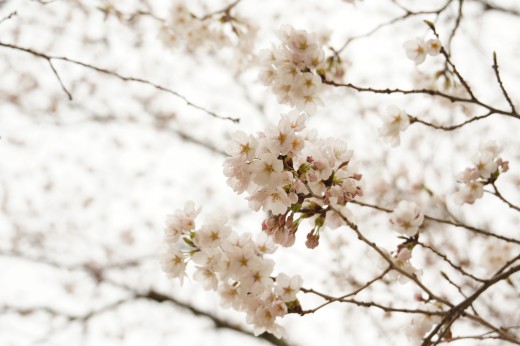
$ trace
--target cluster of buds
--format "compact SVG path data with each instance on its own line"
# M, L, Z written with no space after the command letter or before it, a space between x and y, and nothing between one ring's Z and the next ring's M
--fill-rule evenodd
M462 205L466 203L471 204L483 196L484 186L488 184L493 184L501 173L508 171L509 167L509 162L504 160L499 156L501 149L494 140L486 143L481 143L479 147L479 153L473 157L474 166L467 168L462 172L457 175L457 180L464 184L454 195L454 199L457 204Z
M220 295L222 307L235 309L246 313L248 323L252 324L256 335L267 331L280 338L284 332L283 327L277 323L277 318L281 318L289 312L297 312L301 309L296 296L302 284L302 278L297 275L291 277L282 273L273 278L274 261L265 257L275 251L276 247L265 234L261 233L256 242L252 240L250 232L239 234L234 232L223 217L215 217L206 221L200 228L196 227L195 220L200 210L195 208L193 203L187 202L185 208L168 217L165 229L165 239L166 247L161 260L163 271L171 278L183 279L187 274L187 263L191 260L195 267L193 279L200 282L206 290L216 291Z
M323 226L335 228L345 224L344 218L350 217L345 204L364 193L360 184L361 174L357 173L350 163L352 152L348 150L344 142L333 139L320 140L303 134L305 127L305 116L294 112L283 116L277 126L270 126L267 131L254 136L239 132L235 133L227 151L230 156L224 162L224 173L228 179L228 183L238 194L247 191L250 207L256 211L262 209L271 215L262 223L263 230L282 246L292 246L298 227L303 220L308 220L315 225L307 236L307 247L312 248L318 245L319 233Z
M241 50L251 53L257 30L252 24L231 14L231 7L226 11L217 12L214 14L201 17L196 16L187 6L184 0L180 0L172 5L169 18L165 21L161 29L160 37L166 46L175 46L180 42L191 52L203 47L214 49L235 45Z

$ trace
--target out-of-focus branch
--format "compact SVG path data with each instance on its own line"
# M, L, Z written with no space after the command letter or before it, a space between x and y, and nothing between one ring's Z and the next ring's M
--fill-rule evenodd
M18 46L11 44L0 42L0 47L8 48L28 53L36 57L46 60L50 63L54 60L64 61L70 63L104 74L112 76L126 82L134 82L151 86L156 89L173 95L181 99L189 106L204 112L212 116L213 117L238 123L240 120L239 118L227 117L219 115L214 112L195 104L184 96L173 90L141 78L125 76L110 70L76 60L61 56L53 56L28 48ZM66 90L61 81L55 69L53 67L53 71L58 78L61 86L66 92L68 96L73 97Z
M100 314L114 309L123 304L137 300L148 300L160 303L170 303L176 306L189 311L196 316L208 318L212 321L217 329L228 329L247 336L256 338L260 338L276 346L291 346L285 339L278 339L271 334L266 333L256 336L251 332L237 325L228 322L210 313L199 309L188 303L178 300L173 297L152 289L141 292L127 285L119 283L108 278L105 272L112 269L122 269L134 266L139 265L141 261L135 260L112 264L103 267L90 263L71 265L67 265L44 258L28 256L19 253L5 252L0 251L0 256L9 257L32 262L48 265L61 270L66 270L70 271L79 270L89 273L96 282L112 285L127 292L129 296L109 304L99 309L95 310L83 315L73 315L47 307L18 307L6 305L0 308L0 311L19 313L21 315L26 315L32 312L44 312L50 315L63 317L72 322L80 321L85 322Z
M204 317L210 319L214 324L216 329L228 329L247 336L255 337L252 333L239 326L230 323L217 317L214 315L199 309L191 305L177 300L172 297L154 290L150 290L144 293L138 294L137 293L136 298L150 300L159 303L170 303L178 307L188 310L196 316ZM291 345L282 339L278 339L271 334L267 333L263 333L257 337L267 341L273 345L282 346L288 346Z
M458 70L454 63L452 61L450 55L447 50L442 46L440 52L444 57L446 62L451 68L453 72L457 78L463 86L467 93L469 94L471 102L479 102L475 96L471 88L468 83ZM425 22L430 28L433 32L436 38L440 40L440 37L434 25L430 22ZM459 0L460 4L458 21L460 22L460 18L462 18L462 6L463 0ZM455 35L456 28L458 27L458 23L452 33L452 35ZM451 39L448 40L451 42Z
M482 5L484 9L484 11L493 11L514 16L520 16L520 11L516 9L503 7L495 3L492 3L486 0L471 0L474 2L478 3Z

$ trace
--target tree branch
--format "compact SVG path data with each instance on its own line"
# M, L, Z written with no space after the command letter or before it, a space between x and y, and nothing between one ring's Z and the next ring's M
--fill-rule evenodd
M221 116L207 109L197 105L192 102L184 96L173 90L141 78L122 75L104 68L99 67L62 56L52 56L29 48L25 48L6 43L0 42L0 47L8 48L28 53L36 57L46 60L50 63L54 60L64 61L70 63L104 74L112 76L126 82L134 82L151 86L156 89L173 95L183 100L188 106L204 112L216 118L227 120L237 123L241 120L236 118ZM51 67L55 73L57 76L57 74L51 63ZM58 78L63 89L64 88L59 77ZM68 96L70 96L67 91Z

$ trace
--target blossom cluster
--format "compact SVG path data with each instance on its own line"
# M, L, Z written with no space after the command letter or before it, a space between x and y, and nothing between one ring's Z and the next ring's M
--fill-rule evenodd
M379 129L379 134L384 138L382 139L390 144L390 145L395 146L400 144L400 132L405 130L409 127L410 121L408 115L401 109L394 105L390 105L387 109L387 116L383 119L383 123Z
M250 233L239 234L232 230L225 217L214 217L209 219L198 229L195 224L195 220L200 210L195 208L193 202L188 202L183 210L178 210L175 214L168 216L165 232L166 247L161 260L162 268L170 278L178 278L182 281L186 274L187 263L190 258L196 267L192 279L201 282L206 290L217 291L221 299L221 307L231 308L247 313L247 322L254 326L255 335L267 331L280 338L284 332L283 327L276 322L277 318L283 316L300 305L295 297L302 284L302 278L297 275L291 277L282 273L273 278L274 261L265 257L276 250L276 245L262 232L255 243Z
M283 26L279 35L281 44L270 49L265 49L259 52L261 70L259 78L264 85L271 86L273 91L277 96L279 103L288 104L298 110L304 111L311 115L316 113L318 105L324 105L319 95L322 88L322 77L325 73L325 54L323 48L323 44L317 35L308 33L302 30L297 30L289 26Z
M249 206L256 211L261 209L269 213L269 217L262 223L262 229L274 238L275 242L283 246L291 246L295 240L295 235L301 222L306 219L315 224L308 234L306 245L311 249L318 245L320 229L325 225L335 228L344 224L343 218L349 216L346 203L363 194L363 189L360 184L361 174L357 173L350 163L352 153L342 141L331 139L322 140L303 133L305 126L305 115L293 112L281 117L277 126L271 125L266 131L254 136L238 131L233 135L233 139L226 150L230 157L224 161L224 173L230 186L238 193L248 192Z
M425 42L423 38L415 38L417 39L407 41L403 44L407 57L413 61L418 65L425 61L427 55L434 56L438 55L440 53L442 46L439 40L435 38L429 40Z
M509 162L504 160L499 156L501 149L494 140L485 143L481 143L479 147L479 152L472 159L474 166L467 168L457 175L457 180L464 184L454 195L454 199L457 204L462 205L466 203L471 204L483 196L484 186L495 182L499 175L509 169Z
M169 46L176 45L182 42L186 49L191 52L203 47L207 47L211 49L215 49L228 46L236 45L238 49L243 51L249 54L252 50L254 39L256 35L256 29L250 22L236 18L227 11L213 15L198 17L190 11L185 2L181 0L172 5L169 18L165 21L161 29L160 36L165 45Z

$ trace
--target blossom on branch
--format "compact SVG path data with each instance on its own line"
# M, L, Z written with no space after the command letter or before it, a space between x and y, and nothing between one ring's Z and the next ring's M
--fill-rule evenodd
M509 167L509 162L504 160L499 156L501 149L495 141L482 142L479 146L479 151L472 159L474 166L467 168L457 175L457 180L464 184L453 196L455 202L460 205L466 204L472 204L483 195L485 185L494 183L501 173L508 171Z
M168 277L182 280L186 275L187 263L190 257L195 266L193 279L201 283L204 289L218 292L221 298L221 305L226 308L230 308L247 313L247 322L254 326L255 335L267 331L279 338L284 334L283 327L277 323L277 317L283 317L288 311L287 304L296 301L296 296L302 284L302 278L298 275L291 277L281 273L273 277L274 261L265 257L266 254L273 253L276 248L264 234L257 243L252 240L249 232L239 235L228 226L226 218L216 216L207 220L200 228L196 228L193 220L193 227L179 228L180 235L175 242L172 237L165 236L167 247L161 258L162 267ZM182 216L187 213L191 216L198 213L199 209L194 209L193 203L189 202L185 211L177 211L174 215Z
M441 50L442 46L438 39L431 39L426 42L421 38L417 38L415 39L406 41L403 45L407 56L410 60L414 61L416 65L418 65L424 62L427 55L435 56L439 54Z
M279 37L282 45L272 47L270 51L265 49L259 53L261 69L259 79L265 86L271 86L273 91L277 96L280 103L288 104L300 111L304 111L311 115L317 113L317 106L322 106L323 102L319 95L322 88L322 77L325 72L325 54L323 50L323 43L317 35L310 34L303 30L297 30L289 26L285 26L280 30Z
M414 236L419 231L419 227L423 224L424 217L419 207L413 202L405 201L401 201L398 206L393 212L390 218L390 222L393 226L396 231L409 237Z
M304 219L314 225L308 234L306 244L310 249L318 246L320 233L324 226L334 228L341 226L350 215L345 205L356 197L364 194L360 182L362 175L350 164L352 153L344 142L330 138L326 139L318 139L305 135L305 115L293 112L282 116L277 126L270 125L267 131L252 138L242 133L234 137L232 146L236 149L227 151L234 155L224 161L224 173L228 179L228 183L236 192L240 193L247 190L249 194L248 199L250 207L257 212L261 209L271 214L262 224L262 230L272 237L275 242L285 247L293 245L300 224Z

